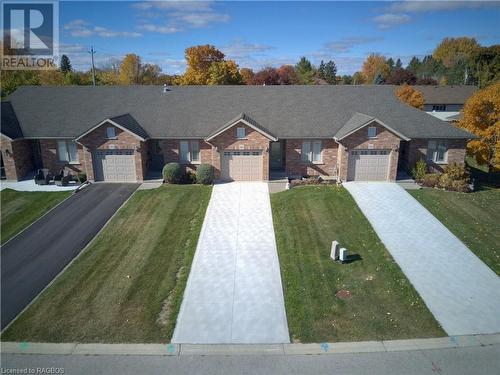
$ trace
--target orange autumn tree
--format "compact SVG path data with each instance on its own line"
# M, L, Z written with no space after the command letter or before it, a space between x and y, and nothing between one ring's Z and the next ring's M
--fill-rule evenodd
M222 52L212 45L201 45L190 47L185 50L185 56L187 63L187 67L186 71L179 82L184 85L208 85L211 74L210 69L213 63L220 63L224 61L225 56Z
M390 68L386 61L385 57L379 54L370 54L366 59L362 66L362 70L364 81L368 84L372 84L378 74L381 74L383 78L387 77L390 72Z
M473 140L468 143L467 150L468 154L474 156L478 164L487 166L489 172L500 170L500 82L498 82L478 91L466 101L463 110L463 118L459 121L458 125L464 129L476 135L478 139Z
M396 89L395 93L398 98L403 102L409 105L418 109L423 110L424 106L424 97L422 92L413 88L412 86L404 85Z

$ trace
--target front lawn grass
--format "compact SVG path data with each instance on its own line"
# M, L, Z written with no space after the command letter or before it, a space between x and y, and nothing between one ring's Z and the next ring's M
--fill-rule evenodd
M298 187L288 191L271 195L274 224L282 276L289 329L293 342L332 342L446 336L444 332L379 239L349 193L342 187L323 186L319 187ZM329 258L332 239L336 240L358 259L348 264L337 264ZM339 299L335 294L340 290L348 290L352 295L350 299Z
M63 200L72 193L67 191L55 192L26 192L9 189L5 189L0 192L1 208L1 237L0 242L3 244Z
M420 189L407 191L437 218L472 251L495 272L500 276L500 189L492 189L469 193L448 192L436 189Z
M92 243L75 261L2 336L2 341L63 342L91 342L110 343L133 342L168 342L171 337L211 192L211 187L195 185L163 186L157 189L137 191Z

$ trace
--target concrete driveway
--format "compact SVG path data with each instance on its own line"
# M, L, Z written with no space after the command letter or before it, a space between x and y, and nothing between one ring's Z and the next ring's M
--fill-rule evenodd
M99 183L90 186L72 196L4 245L1 250L1 323L2 329L24 309L59 273L87 244L98 232L108 220L123 203L137 188L139 184L105 184Z
M276 247L268 188L267 183L251 182L249 183L232 183L215 185L204 221L172 341L176 343L285 343L290 342L284 304L279 264Z
M415 288L419 293L430 310L449 335L500 333L500 278L476 256L438 220L403 189L395 183L362 183L350 182L343 185L350 192L380 238Z

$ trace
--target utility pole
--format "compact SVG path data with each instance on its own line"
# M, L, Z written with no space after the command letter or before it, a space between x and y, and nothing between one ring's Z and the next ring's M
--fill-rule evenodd
M93 48L93 46L91 46L91 50L87 52L91 54L92 72L92 76L93 86L97 85L96 84L95 79L95 72L94 59L94 55L96 51Z

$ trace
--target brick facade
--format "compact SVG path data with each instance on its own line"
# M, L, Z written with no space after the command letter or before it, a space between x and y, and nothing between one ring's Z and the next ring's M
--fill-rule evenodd
M377 128L376 138L372 139L368 138L368 126L362 128L350 135L340 141L342 147L339 147L339 152L338 156L339 164L339 177L342 181L346 181L347 179L349 156L350 151L358 149L380 149L391 150L390 155L390 163L389 180L395 180L397 175L398 161L400 142L400 138L383 126L376 123L369 124Z
M2 158L4 165L5 176L7 180L19 180L26 176L28 173L32 172L34 168L33 163L33 145L31 141L21 139L12 141L2 135L0 138L0 147Z
M315 176L322 175L330 176L335 174L337 165L338 149L339 144L332 139L322 139L322 163L317 163L307 162L302 160L302 143L307 139L288 139L287 138L285 146L285 168L286 172L289 177ZM311 138L306 140L309 141L313 141Z
M84 151L82 145L77 145L78 159L78 163L69 163L65 161L60 161L58 153L57 140L53 139L40 139L39 142L40 143L41 157L43 168L47 168L53 174L59 173L63 168L70 171L74 174L85 173L84 158Z
M95 179L93 167L92 152L96 150L117 149L127 149L134 150L134 157L137 180L142 181L147 173L148 152L146 142L142 141L134 135L117 127L115 129L116 139L107 139L106 132L106 128L113 126L110 124L106 123L79 139L79 143L84 145L83 154L84 163L83 167L87 174L87 178L92 181Z
M262 150L263 166L263 170L262 172L263 180L269 180L269 153L270 139L264 136L264 135L243 123L238 123L216 137L209 142L212 147L212 151L211 160L214 167L216 178L220 178L221 172L221 156L224 150ZM245 127L246 135L245 139L238 139L236 136L237 127ZM207 158L208 161L211 158Z
M447 161L446 163L441 163L437 164L431 161L427 161L429 172L442 172L444 168L448 164L456 163L463 165L465 161L467 140L461 139L455 140L448 140ZM429 139L413 139L406 144L405 156L402 161L401 166L404 169L409 171L419 159L427 160L427 151Z
M175 162L180 163L180 143L183 139L161 139L163 140L158 140L161 151L163 154L164 164ZM199 141L200 157L200 162L198 163L183 163L187 171L195 171L198 165L201 163L206 164L212 164L212 146L203 140L190 139L185 139L187 141Z

